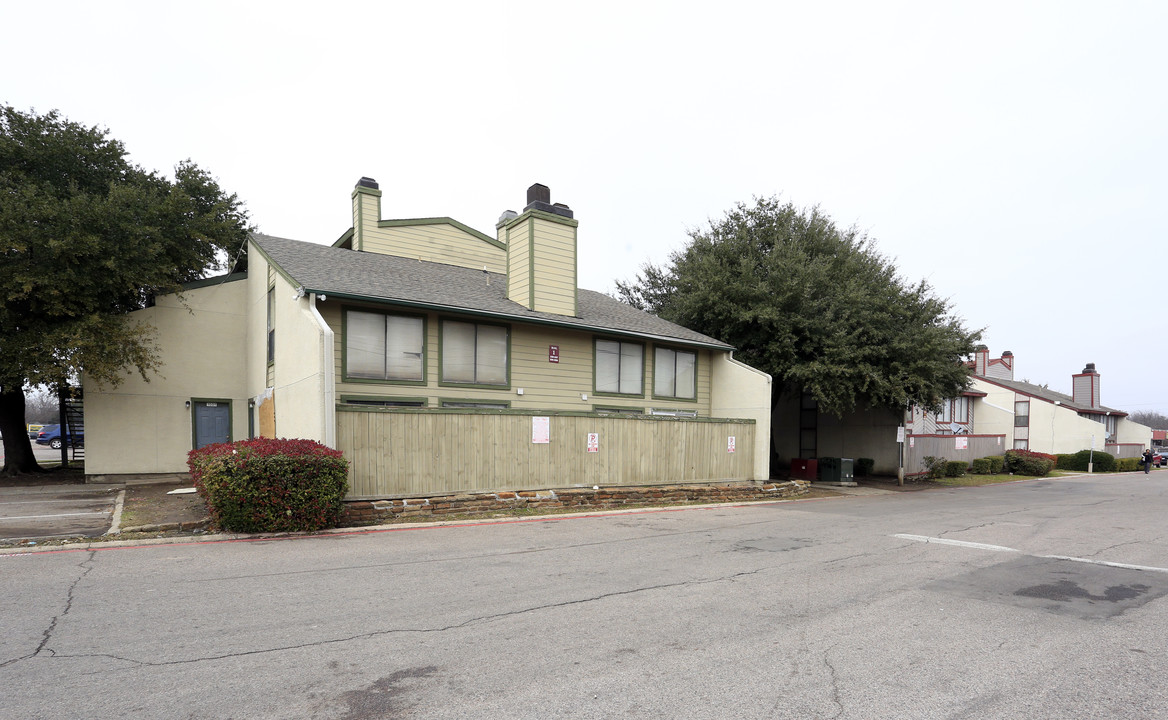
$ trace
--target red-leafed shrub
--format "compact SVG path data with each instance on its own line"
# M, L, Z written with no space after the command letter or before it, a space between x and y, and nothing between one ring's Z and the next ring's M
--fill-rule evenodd
M212 517L222 529L240 532L269 532L312 531L335 526L343 509L343 500L347 492L347 462L340 451L331 449L312 440L256 438L251 440L209 445L188 454L188 465L195 486L206 502Z
M1046 476L1054 466L1057 459L1052 455L1024 450L1006 450L1005 455L1005 463L1008 470L1015 474L1033 476Z

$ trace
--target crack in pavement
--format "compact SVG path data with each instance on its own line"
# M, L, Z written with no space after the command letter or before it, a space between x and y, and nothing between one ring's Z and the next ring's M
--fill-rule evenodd
M831 687L831 699L838 709L838 711L834 717L841 717L844 713L844 708L840 696L838 678L836 670L830 661L828 655L835 647L834 645L824 650L822 659L829 672Z
M279 577L306 574L319 574L427 564L498 558L549 552L564 551L650 540L664 539L677 536L710 533L711 528L698 528L663 533L659 532L620 539L527 548L505 552L492 552L461 555L358 565L338 566L260 574L215 577L187 581L205 583L269 577ZM758 525L773 524L779 521L774 518L768 518L764 520L740 523L730 528L718 528L722 532ZM331 539L324 536L318 536L324 539Z
M418 633L425 634L446 632L500 619L546 610L601 601L611 598L664 589L724 582L734 582L743 577L757 574L769 569L778 569L779 565L741 572L721 577L684 581L611 592L590 597L536 606L472 618L459 623L437 628L388 629L356 634L350 636L289 645L162 662L143 661L104 653L89 653L74 655L53 654L54 658L67 659L90 658L108 658L132 663L137 667L163 667L234 658L337 644L383 636ZM120 669L103 668L81 675L95 675L107 672L115 672ZM35 654L12 661L32 658Z
M70 612L74 599L75 590L79 584L93 569L93 562L96 557L96 551L90 550L87 558L77 565L84 570L70 585L67 591L65 606L61 613L51 618L48 626L44 631L40 642L34 651L26 655L8 660L0 664L1 668L17 662L35 657L44 652L55 631L58 622ZM48 648L47 653L55 657L56 652Z

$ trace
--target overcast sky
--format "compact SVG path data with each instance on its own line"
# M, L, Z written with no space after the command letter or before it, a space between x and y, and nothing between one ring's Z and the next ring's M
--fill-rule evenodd
M1168 271L1164 210L1168 191L1168 94L1165 90L1167 2L680 2L262 2L8 3L0 55L0 102L108 128L140 165L167 173L188 156L243 199L261 232L329 244L350 227L350 190L362 175L380 182L384 218L449 216L490 235L502 210L521 210L529 184L543 182L578 218L580 286L610 292L646 261L661 262L687 242L686 231L755 196L777 195L867 231L908 280L926 279L972 328L983 328L992 358L1009 349L1017 359L1016 377L1070 393L1071 375L1096 362L1105 406L1168 413L1168 319L1161 310Z

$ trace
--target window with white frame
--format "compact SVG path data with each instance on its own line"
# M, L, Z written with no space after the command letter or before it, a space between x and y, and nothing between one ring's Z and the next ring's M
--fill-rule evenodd
M369 311L345 310L345 373L347 377L375 380L424 383L424 318L417 316L396 315Z
M595 392L605 393L639 395L643 394L642 386L644 346L638 343L597 339L595 343Z
M674 397L682 399L696 399L696 377L697 353L657 347L654 350L654 395L660 397Z
M441 369L441 382L448 383L503 386L508 385L508 330L507 326L448 320L443 320L442 324Z
M1024 439L1015 439L1013 445L1013 449L1018 450L1028 450L1028 440Z
M966 396L961 396L952 401L953 408L952 413L953 422L964 424L968 424L970 416L970 398Z

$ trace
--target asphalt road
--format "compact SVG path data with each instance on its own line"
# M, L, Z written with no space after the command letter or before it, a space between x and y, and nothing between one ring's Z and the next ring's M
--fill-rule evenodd
M1161 527L1168 512L1168 472L1016 483L991 487L742 506L420 528L313 538L80 550L0 556L6 594L0 617L0 718L930 718L1156 718L1168 716L1168 605L1168 547Z

